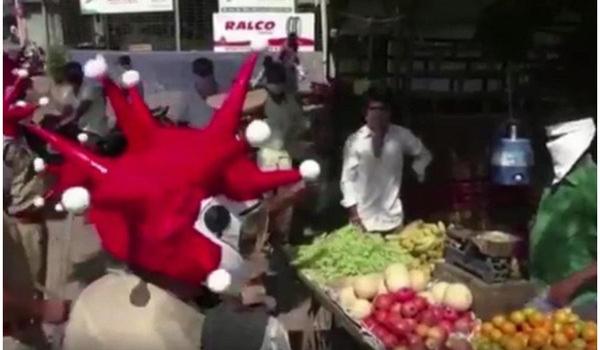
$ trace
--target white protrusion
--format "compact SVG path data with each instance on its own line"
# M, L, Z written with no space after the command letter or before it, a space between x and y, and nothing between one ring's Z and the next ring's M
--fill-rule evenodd
M212 292L217 293L221 293L227 290L231 284L232 280L232 277L230 273L224 269L217 269L210 273L208 277L206 282L207 286Z
M90 193L85 188L81 187L71 187L64 191L61 198L61 202L64 207L66 211L76 214L80 214L84 212L89 206L90 202Z
M21 107L22 108L27 106L27 102L23 101L24 100L20 100L18 101L14 104L18 107Z
M46 168L46 166L45 162L42 158L36 157L33 162L34 171L37 173L43 172Z
M78 141L83 144L87 142L89 139L89 137L87 133L82 133L84 132L80 133L77 136Z
M318 178L320 174L321 168L320 170L320 166L316 161L312 160L306 160L301 163L300 166L299 170L302 177L307 180L314 180Z
M40 196L36 196L33 200L33 205L34 207L39 208L43 207L45 204L45 200L44 198Z
M56 212L63 212L65 210L64 206L60 203L57 203L54 208Z
M252 51L259 52L267 51L268 45L263 42L262 43L259 41L253 41L251 45L251 46Z
M134 70L129 70L125 72L122 75L121 79L124 86L125 87L130 88L137 85L140 81L140 74L138 71Z
M268 141L271 136L271 130L268 124L261 120L255 120L250 123L246 129L245 134L246 139L251 146L255 147L259 147Z
M41 106L45 106L49 104L49 100L50 101L48 97L44 96L45 97L41 97L38 101L38 104Z
M105 58L101 55L97 55L96 58L90 60L85 63L84 68L84 75L89 78L97 78L105 76L107 73L108 67Z
M16 71L16 75L21 78L25 78L29 76L29 74L27 70L23 69L19 69Z

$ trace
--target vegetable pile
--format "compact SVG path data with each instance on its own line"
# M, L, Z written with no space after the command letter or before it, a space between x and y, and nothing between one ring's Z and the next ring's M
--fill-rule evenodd
M392 242L397 242L401 247L405 249L424 266L432 266L437 262L443 258L444 248L444 242L446 234L446 226L441 221L437 224L431 224L418 220L404 227L399 233L385 237Z
M388 265L399 262L414 266L415 260L407 251L398 245L389 244L381 236L373 234L365 234L351 224L328 234L322 235L314 240L312 244L299 247L292 263L304 273L319 282L323 283L345 277L361 275L383 271Z
M492 318L490 322L483 323L477 333L474 343L476 350L510 350L533 349L568 349L572 350L581 349L596 350L597 328L596 322L584 322L569 309L561 309L549 314L544 314L532 308L514 311L509 315L498 315Z
M338 300L343 309L353 318L362 322L363 326L371 331L388 349L398 350L451 349L461 350L470 347L466 339L454 338L449 340L449 335L461 335L465 337L471 334L475 326L475 318L471 311L472 295L469 289L462 284L430 283L429 271L420 269L408 269L405 265L396 263L388 266L383 274L371 274L355 278L338 292Z

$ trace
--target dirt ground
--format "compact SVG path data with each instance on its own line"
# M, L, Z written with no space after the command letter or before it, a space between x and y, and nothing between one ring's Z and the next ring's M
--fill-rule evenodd
M92 226L86 223L84 217L76 216L73 221L69 236L68 221L65 217L48 221L48 236L47 278L46 287L48 296L62 296L73 299L77 297L86 285L103 274L105 257L101 251L99 239L95 233ZM289 268L281 258L276 258L274 265L274 273L267 278L267 288L270 295L274 296L277 301L277 310L278 316L290 333L290 337L294 350L340 348L332 345L341 342L345 343L342 348L352 350L352 345L348 343L347 335L342 332L335 332L333 341L328 333L322 332L330 328L331 320L327 312L319 311L315 317L311 309L311 299L309 293L295 276L293 270ZM315 339L326 339L335 342L328 346L316 344Z

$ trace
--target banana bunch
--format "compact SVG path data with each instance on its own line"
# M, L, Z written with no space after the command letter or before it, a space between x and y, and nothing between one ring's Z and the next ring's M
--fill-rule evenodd
M386 236L387 240L394 243L407 250L414 257L420 261L421 265L426 266L432 266L436 262L443 258L444 244L446 233L446 228L443 222L435 223L426 223L421 220L417 220L404 227L399 233Z

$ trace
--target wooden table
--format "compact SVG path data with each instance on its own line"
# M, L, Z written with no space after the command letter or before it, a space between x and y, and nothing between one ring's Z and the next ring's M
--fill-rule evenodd
M316 304L331 313L333 320L332 328L339 327L346 331L353 339L357 345L357 349L370 350L385 350L382 344L373 336L361 329L357 322L350 318L334 300L329 296L325 290L318 285L311 279L299 270L294 269L299 280L305 285L312 295L313 300L313 304ZM291 261L291 256L287 251L284 254L288 262Z

